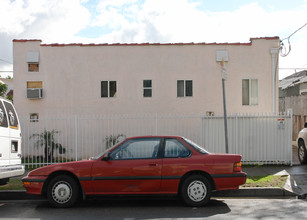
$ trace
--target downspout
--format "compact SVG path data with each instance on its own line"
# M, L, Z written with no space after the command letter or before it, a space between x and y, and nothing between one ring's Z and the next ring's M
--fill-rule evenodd
M272 113L275 114L276 112L276 105L275 107L276 99L276 70L277 66L276 63L277 65L276 58L276 54L278 54L279 50L278 48L271 48L270 50L272 58Z

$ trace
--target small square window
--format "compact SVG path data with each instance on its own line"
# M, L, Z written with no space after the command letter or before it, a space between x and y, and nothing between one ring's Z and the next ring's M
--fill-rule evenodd
M191 80L177 80L177 97L192 97L193 95L193 81Z
M39 64L37 63L28 63L28 72L39 72Z
M37 113L31 113L30 116L30 122L39 122L39 114Z
M152 97L152 80L143 80L143 97Z
M103 98L114 97L116 96L117 88L116 81L101 81L101 97Z

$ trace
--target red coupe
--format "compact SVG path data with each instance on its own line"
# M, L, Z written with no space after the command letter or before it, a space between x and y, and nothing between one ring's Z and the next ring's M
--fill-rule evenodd
M180 195L184 202L190 206L202 206L209 201L213 190L223 190L236 189L246 181L246 173L241 171L241 156L232 154L213 154L208 152L204 149L191 141L183 137L173 136L146 136L142 137L134 137L128 138L121 143L101 154L89 160L56 164L47 166L33 170L25 177L22 180L28 194L33 194L46 196L51 204L56 207L69 207L75 204L79 197L84 199L88 196L93 195L122 195L137 194L141 195L156 194L176 194Z

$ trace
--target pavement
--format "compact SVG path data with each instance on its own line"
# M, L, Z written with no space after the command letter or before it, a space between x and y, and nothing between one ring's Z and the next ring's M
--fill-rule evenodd
M288 176L287 180L283 188L275 187L267 187L263 188L259 187L240 187L240 189L236 190L218 191L213 193L212 197L236 197L269 198L275 198L296 197L300 199L306 199L307 195L307 165L300 165L297 155L297 148L294 144L293 149L293 166L267 166L247 167L243 167L243 171L247 173L248 176L254 176L277 175L284 175ZM30 195L26 194L25 190L4 190L0 192L0 200L21 200L42 199L38 196Z

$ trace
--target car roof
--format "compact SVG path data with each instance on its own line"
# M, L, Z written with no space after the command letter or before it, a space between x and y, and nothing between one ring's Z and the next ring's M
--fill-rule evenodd
M176 139L180 138L184 138L182 136L168 135L148 135L144 136L137 136L129 137L126 139L131 139L146 138L178 138Z

